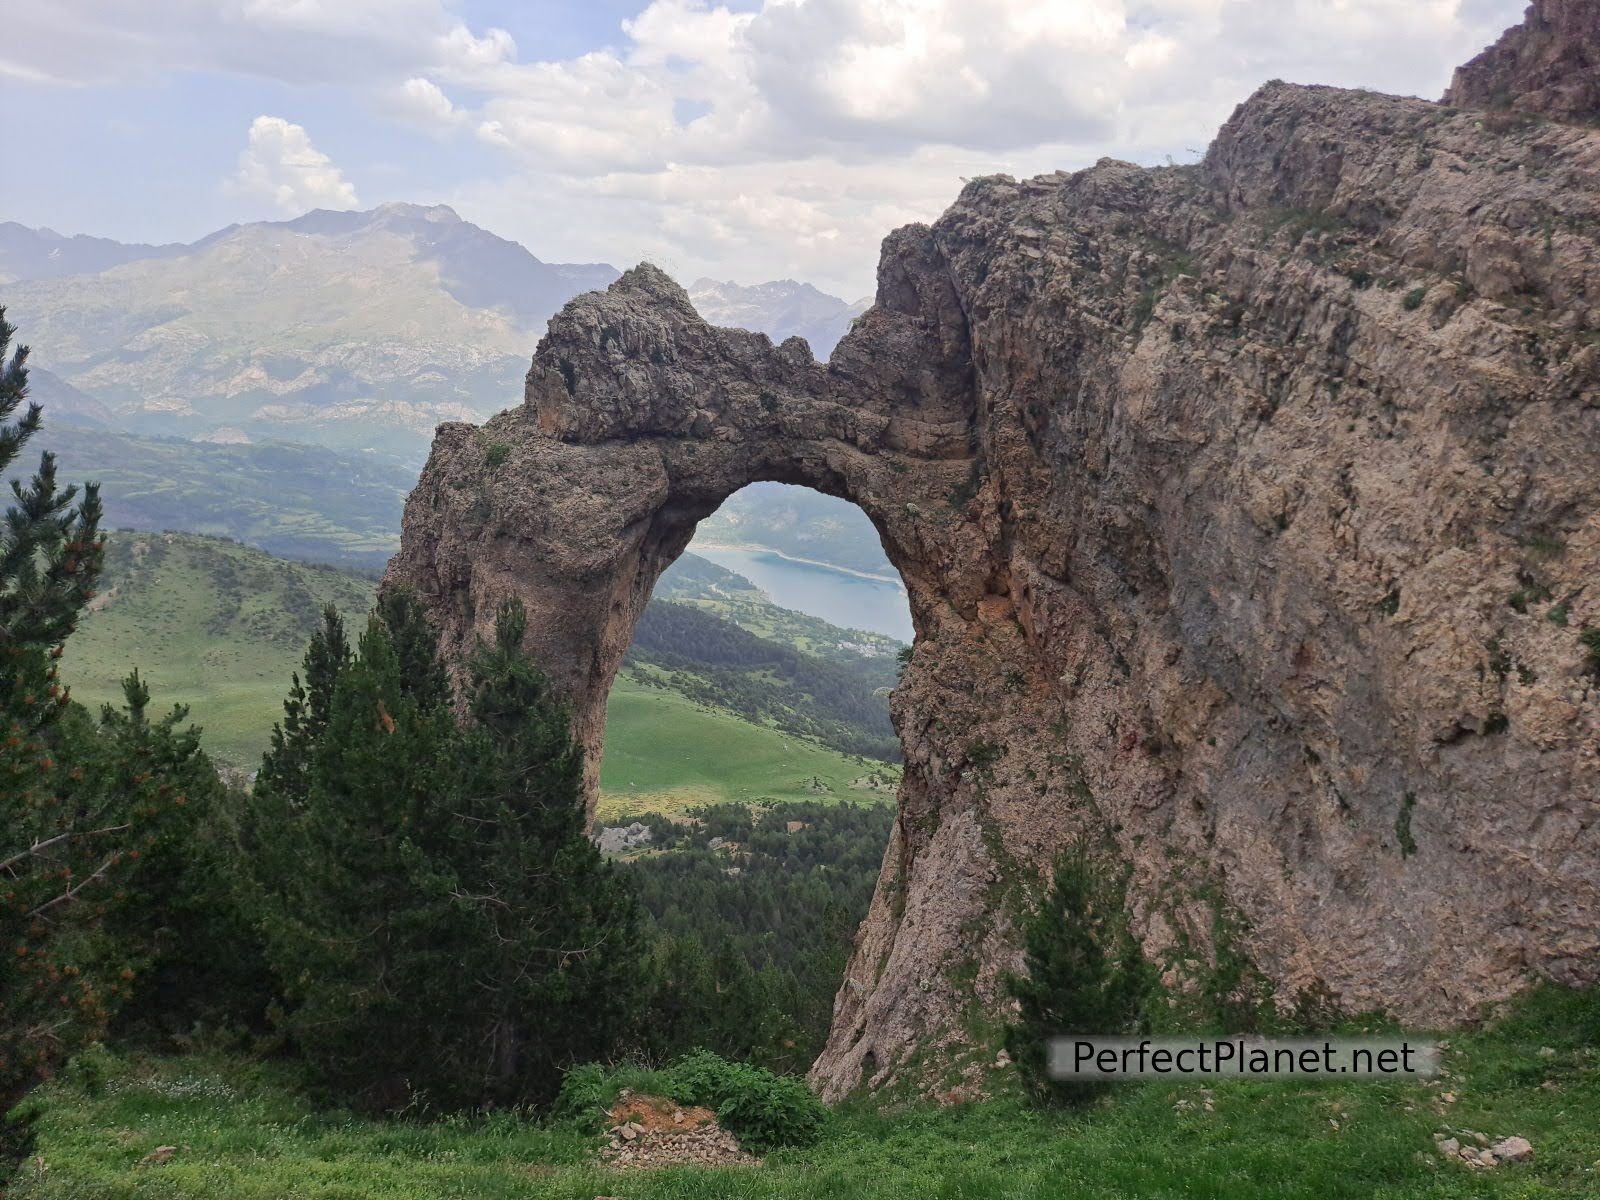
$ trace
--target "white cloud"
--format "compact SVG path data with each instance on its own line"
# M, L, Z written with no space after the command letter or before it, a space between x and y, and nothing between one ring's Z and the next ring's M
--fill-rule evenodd
M655 0L622 26L623 45L558 62L519 63L509 53L455 55L454 76L479 94L478 138L512 155L517 175L457 191L463 205L550 255L550 230L561 230L561 254L627 262L647 255L681 271L752 280L784 274L810 278L852 295L868 286L881 236L906 219L933 219L954 198L962 177L999 170L1017 174L1085 165L1105 153L1149 162L1202 149L1237 102L1273 76L1436 96L1453 67L1517 18L1521 0L800 0L766 0L758 11L737 13L703 0Z
M261 115L250 125L247 148L240 154L238 169L229 184L237 193L270 199L279 212L295 216L313 208L351 209L359 203L354 185L344 179L341 170L313 146L306 129L281 118Z
M510 34L503 29L491 28L481 37L473 34L465 25L457 24L437 40L436 51L441 67L457 75L470 75L503 63L515 61L517 48Z
M461 125L467 118L467 114L455 105L437 84L424 77L411 77L387 96L387 107L398 117L425 129L442 130Z
M23 73L64 83L101 83L156 78L169 71L193 70L270 78L293 83L334 83L370 86L393 80L398 72L415 73L432 56L437 40L455 24L443 0L162 0L158 3L136 3L129 0L51 0L47 3L8 5L0 48L0 75Z
M905 219L933 219L954 197L964 175L1080 167L1105 154L1149 162L1203 148L1235 105L1270 77L1438 96L1454 67L1520 18L1524 0L765 0L728 7L711 0L642 0L602 47L538 62L534 42L467 22L455 0L171 0L147 6L120 0L51 0L8 16L0 75L82 80L196 68L342 86L409 125L476 139L462 151L500 163L478 180L442 179L434 199L448 199L543 256L628 261L648 255L690 276L704 273L748 282L791 274L855 295L869 287L880 237ZM355 202L353 189L297 128L301 141L247 150L237 186L286 208Z

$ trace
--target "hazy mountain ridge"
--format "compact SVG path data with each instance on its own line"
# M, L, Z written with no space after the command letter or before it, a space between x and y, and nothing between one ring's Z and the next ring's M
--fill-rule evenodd
M171 256L187 249L181 244L155 245L123 242L84 234L63 235L49 228L33 228L14 222L0 222L0 284L8 284L19 280L51 278L97 272L143 258Z
M519 244L464 220L450 207L392 203L363 211L314 210L292 220L231 225L188 244L146 245L0 223L0 298L34 350L34 365L57 378L55 410L70 419L164 436L299 441L342 449L380 449L420 460L434 426L444 420L478 421L517 402L528 359L549 318L576 294L607 287L619 274L609 263L546 263ZM823 360L869 302L849 303L792 279L747 286L701 278L690 293L708 321L765 332L776 341L799 334Z
M441 419L479 420L515 401L526 361L547 317L575 294L607 284L617 272L606 264L546 264L518 245L462 220L448 207L390 204L365 212L314 211L294 220L233 226L185 247L123 247L123 261L92 274L59 274L7 284L8 315L34 347L34 362L112 408L120 423L144 432L200 436L226 425L258 438L286 438L352 448L378 447L416 455ZM31 255L17 255L12 266L42 271L52 263L37 237ZM79 261L116 257L115 244L96 244Z
M811 285L788 279L747 286L701 277L686 289L700 316L713 325L742 328L765 333L776 343L797 335L806 339L814 355L825 362L840 339L848 332L852 321L870 306L870 299L848 302L823 292Z

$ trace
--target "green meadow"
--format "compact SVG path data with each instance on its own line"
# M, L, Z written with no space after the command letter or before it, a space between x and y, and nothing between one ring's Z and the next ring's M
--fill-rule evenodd
M1452 1036L1443 1057L1447 1076L1429 1083L1387 1081L1130 1083L1077 1111L1040 1111L1021 1104L1005 1071L991 1078L991 1098L943 1107L927 1103L846 1104L831 1115L817 1145L773 1152L760 1167L607 1169L596 1158L601 1139L511 1112L432 1123L374 1119L314 1106L288 1067L236 1057L128 1058L70 1076L42 1092L39 1157L15 1189L13 1200L596 1200L854 1200L1429 1200L1578 1198L1600 1194L1600 994L1546 990L1523 1001L1514 1017L1487 1031ZM1477 1170L1437 1152L1434 1137L1448 1134L1466 1142L1522 1135L1534 1145L1533 1161Z
M878 796L891 803L900 769L879 762L851 758L810 741L697 703L679 694L639 683L625 668L608 698L599 818L610 821L644 812L673 813L707 804L734 801L850 799L860 803Z

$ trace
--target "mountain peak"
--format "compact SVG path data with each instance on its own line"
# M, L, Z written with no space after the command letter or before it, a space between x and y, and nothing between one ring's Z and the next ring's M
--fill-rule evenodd
M809 284L789 278L748 285L702 277L688 287L689 298L705 320L715 325L738 327L768 334L776 343L795 335L805 338L815 355L826 360L854 317L866 306L846 302Z
M440 204L430 206L398 201L391 201L379 205L367 215L375 219L395 216L441 223L462 223L462 219L456 211L448 205Z

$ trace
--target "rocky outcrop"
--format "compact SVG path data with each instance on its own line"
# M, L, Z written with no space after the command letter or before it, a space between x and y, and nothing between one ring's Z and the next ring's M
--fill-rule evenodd
M1482 110L1503 108L1565 120L1600 122L1600 7L1591 0L1536 0L1528 9L1523 24L1507 31L1497 43L1457 70L1443 103Z
M975 179L937 224L904 228L885 241L875 303L823 367L803 343L708 327L669 278L647 266L565 307L536 352L523 405L481 426L441 426L390 574L427 597L451 652L464 651L506 593L524 597L537 651L572 697L594 769L608 689L654 581L720 500L755 479L802 483L861 505L906 582L918 639L891 706L907 763L898 820L813 1079L828 1096L950 1066L997 1011L1000 973L1017 962L1010 914L1062 845L1087 839L1131 863L1135 925L1175 986L1206 976L1219 952L1247 956L1285 1006L1308 1001L1434 1023L1472 1015L1539 976L1577 982L1600 975L1600 681L1580 632L1600 621L1600 132L1545 122L1504 124L1416 100L1271 83L1239 107L1199 166L1148 170L1108 159L1078 174Z

